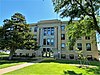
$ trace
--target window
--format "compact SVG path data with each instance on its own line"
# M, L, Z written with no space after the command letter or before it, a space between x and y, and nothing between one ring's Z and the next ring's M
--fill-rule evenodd
M43 39L43 45L46 45L46 39Z
M61 26L61 30L64 31L65 30L65 26Z
M34 27L34 32L37 32L38 27Z
M87 51L91 51L91 44L90 43L86 43L86 49Z
M85 37L86 40L90 40L90 37L88 36Z
M50 45L50 38L48 38L47 41L47 45Z
M54 45L54 39L52 37L51 41L51 45Z
M51 35L54 35L54 27L52 27L51 30Z
M20 53L20 56L22 56L22 53Z
M37 41L37 38L33 38L34 41Z
M82 37L81 37L79 38L78 39L78 40L82 40Z
M30 31L32 31L32 28L30 28Z
M82 43L77 43L77 48L80 50L82 50Z
M61 54L61 58L64 59L66 58L66 54Z
M69 57L70 59L74 59L74 54L70 54Z
M47 33L49 35L51 35L51 32L49 27Z
M73 46L69 46L69 50L73 50Z
M47 48L47 52L50 52L50 48Z
M61 48L65 48L65 43L62 43L61 46Z
M47 32L46 28L44 28L44 36L45 36Z
M87 59L90 60L92 60L92 58L93 60L92 55L87 55Z
M61 40L65 40L65 34L61 34Z
M46 52L46 48L43 48L43 52Z
M26 53L26 56L29 56L29 53Z

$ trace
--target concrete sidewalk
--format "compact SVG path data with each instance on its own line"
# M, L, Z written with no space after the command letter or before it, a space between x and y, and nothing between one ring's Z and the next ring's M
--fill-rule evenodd
M42 59L39 60L31 62L18 65L14 66L1 69L0 70L0 75L4 74L5 73L9 72L23 68L34 64L42 61Z

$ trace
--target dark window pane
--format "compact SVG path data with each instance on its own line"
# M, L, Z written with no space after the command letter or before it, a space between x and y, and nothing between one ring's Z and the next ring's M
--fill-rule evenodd
M47 48L47 52L50 52L50 48Z
M90 37L88 36L85 37L86 40L90 40Z
M46 45L46 39L43 39L43 45Z
M54 35L54 27L52 27L51 30L51 35Z
M80 50L82 50L82 43L77 43L77 48Z
M87 55L87 59L90 60L92 60L92 58L93 60L92 55Z
M74 59L74 55L72 54L70 54L69 57L70 59Z
M91 51L91 44L90 43L86 43L86 49L87 51Z
M61 34L61 40L65 40L65 34Z
M34 32L37 32L38 27L35 27L34 30Z
M43 48L43 52L46 52L46 48Z
M69 46L69 50L73 50L73 46Z
M65 26L61 26L61 30L64 31L65 30Z

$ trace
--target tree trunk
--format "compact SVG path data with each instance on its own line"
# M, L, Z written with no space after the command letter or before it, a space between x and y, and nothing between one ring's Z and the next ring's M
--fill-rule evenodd
M95 16L93 14L93 18L94 26L95 30L100 34L100 28L97 23Z
M10 61L13 57L13 55L15 51L13 48L10 52L9 59Z

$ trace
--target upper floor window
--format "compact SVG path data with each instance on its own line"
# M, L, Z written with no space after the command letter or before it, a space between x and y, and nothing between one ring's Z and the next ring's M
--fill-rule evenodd
M38 27L36 27L38 26L34 27L34 32L37 32Z
M51 45L54 45L54 39L52 37L51 41Z
M47 32L46 28L44 28L44 36L45 36Z
M90 43L86 43L86 49L87 51L91 51L91 44Z
M82 37L81 37L79 38L78 39L78 40L82 40Z
M61 34L61 40L65 40L65 34Z
M73 50L73 46L69 46L69 50Z
M51 35L51 32L49 27L47 33L49 35Z
M32 31L32 28L30 28L30 31Z
M61 48L65 48L65 43L62 43L61 46Z
M82 50L82 43L77 43L77 48L80 50Z
M65 25L61 26L61 30L64 31L65 30L65 26L63 26Z
M48 38L47 41L47 45L50 45L50 38Z
M90 37L88 36L85 37L86 40L90 40Z
M46 39L43 39L43 45L46 45Z
M52 27L51 30L51 35L54 35L54 27Z

